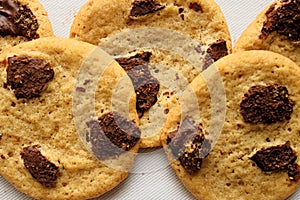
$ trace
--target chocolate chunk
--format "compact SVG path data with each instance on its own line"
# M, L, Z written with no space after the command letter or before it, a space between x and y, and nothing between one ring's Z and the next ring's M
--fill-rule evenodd
M40 146L36 145L32 146L30 146L23 148L23 152L21 152L21 157L24 161L24 165L29 172L32 176L35 179L44 186L47 187L55 187L57 180L58 176L60 175L59 170L59 169L56 165L51 162L47 160L47 158L43 156L39 150Z
M0 3L0 35L3 36L9 35L14 36L23 36L30 40L38 38L37 30L39 27L38 23L36 18L30 9L25 5L20 5L20 3L14 0L1 0Z
M189 8L195 11L195 12L199 12L203 13L203 9L202 9L201 5L197 4L199 3L193 2L189 4Z
M149 52L142 52L144 53L139 53L131 57L127 58L117 58L116 60L122 67L126 71L132 82L137 96L136 98L137 100L136 107L139 117L141 118L145 112L149 110L157 101L157 95L160 87L160 83L156 78L152 76L148 67L148 63L151 55L153 55Z
M92 145L92 150L94 154L97 158L101 160L105 160L109 158L118 156L126 151L129 151L138 141L140 137L141 133L139 129L134 122L128 120L117 113L113 112L105 114L98 118L98 120L92 120L86 123L90 131L87 135L87 141L90 141Z
M227 55L228 55L228 51L226 43L226 41L222 39L221 39L209 45L208 49L207 50L207 55L205 56L203 70L207 69L210 65L214 62Z
M245 122L255 124L260 123L264 123L269 124L278 122L286 120L289 120L292 113L294 104L292 100L289 99L289 94L287 88L284 86L276 84L267 86L259 85L253 86L249 89L247 94L244 95L243 99L240 104L240 112L243 117Z
M291 180L295 180L299 178L299 167L295 162L297 158L296 152L290 147L290 144L291 143L287 142L283 145L275 146L264 149L259 150L256 154L251 157L250 159L254 161L261 170L265 172L272 172L282 170L287 170L289 176Z
M156 0L136 0L133 2L133 6L132 9L130 13L130 16L139 17L139 16L143 16L147 14L153 13L163 9L166 6L159 4L161 3L154 1Z
M287 37L292 41L300 41L300 1L298 0L281 0L279 5L275 4L271 5L269 9L267 11L265 15L266 15L266 19L263 25L263 27L261 31L260 39L265 39L270 33L275 32L276 32Z
M14 91L15 95L18 99L23 98L30 99L35 97L39 97L46 86L48 82L52 80L54 76L54 72L49 63L42 59L37 58L25 57L20 57L14 56L8 58L8 66L6 70L7 72L7 85Z
M293 163L289 165L288 166L288 175L290 179L290 180L295 181L299 180L300 176L300 166L298 164L294 163Z
M174 157L178 158L181 164L185 169L185 170L191 174L196 172L200 170L202 162L202 159L206 157L209 153L211 149L211 142L205 138L205 137L200 126L196 127L193 121L187 117L186 117L178 129L172 132L168 135L167 140L168 147L171 151Z

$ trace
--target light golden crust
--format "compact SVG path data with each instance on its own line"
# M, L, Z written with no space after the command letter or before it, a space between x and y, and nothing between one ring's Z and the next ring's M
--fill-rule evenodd
M221 39L226 41L227 48L229 53L231 52L231 40L227 24L221 10L215 2L211 0L162 0L156 1L167 7L159 11L139 17L134 17L130 16L133 0L90 0L81 8L74 21L70 33L70 37L79 40L88 42L100 46L105 42L105 38L111 39L112 37L125 31L144 28L157 27L170 30L177 31L196 41L203 46L203 49L206 50L207 46ZM163 52L158 45L157 48L148 48L145 50L150 50L153 54L150 60L150 65L155 65L159 64L167 66L185 77L190 82L202 69L197 69L189 63L184 60L183 55L174 55L179 52ZM141 141L141 147L144 148L161 146L159 138L159 132L152 132L152 135L142 132L143 137ZM169 104L163 94L169 93L173 92L168 88L161 87L158 97L158 104L162 106L164 111L169 109L165 106ZM141 118L141 127L152 127L150 120ZM202 11L196 11L188 7L192 3L196 3L201 6ZM115 43L126 48L126 41L121 41L122 38ZM149 36L146 30L143 35L139 35L142 41ZM161 35L166 40L173 35ZM165 115L156 113L153 108L154 116ZM149 44L149 40L144 42ZM120 47L115 47L116 51ZM148 112L147 116L151 115ZM162 124L154 126L161 126Z
M21 5L26 5L32 12L36 17L38 21L39 27L37 31L37 34L41 37L48 37L53 36L53 33L52 26L47 13L43 6L43 5L40 4L38 0L18 0L18 3L19 1ZM13 37L15 36L1 36L0 39L0 47L1 45L0 52L1 52L7 49L20 43L28 41L29 40L21 36Z
M295 62L300 66L300 41L293 41L289 40L286 36L281 35L276 32L272 32L267 38L260 38L262 28L266 18L265 12L268 10L270 6L266 7L247 28L242 34L235 44L233 51L236 52L248 50L267 50L275 52L283 55L289 58Z
M276 200L285 199L299 188L300 181L290 181L286 171L282 171L270 173L266 173L256 166L250 158L256 152L261 149L284 144L288 141L291 141L291 146L297 153L298 158L300 153L300 144L299 131L300 93L299 89L300 79L300 70L296 64L285 57L278 54L266 51L245 51L227 56L219 60L215 64L223 81L226 94L223 99L226 103L226 114L223 122L219 122L223 126L221 134L211 152L203 161L200 171L192 175L186 172L179 162L172 157L166 145L166 139L169 132L176 129L180 120L180 114L174 115L168 119L168 126L161 136L162 142L165 148L172 167L179 178L190 192L194 194L197 198L202 200L225 199L272 199ZM295 102L294 110L289 121L279 122L272 124L255 124L245 123L240 112L240 104L243 97L248 92L249 88L255 85L268 85L277 83L287 87L291 99ZM203 125L204 130L209 133L212 116L210 115L212 107L210 95L208 91L207 85L202 76L200 75L192 82L191 86L198 100L201 117L200 121ZM213 83L217 76L211 76L208 83ZM173 113L180 113L180 107L177 107ZM295 163L299 163L299 158Z
M3 53L0 58L1 100L0 114L1 126L0 155L1 155L0 174L10 182L19 190L32 197L39 199L86 199L98 196L112 189L128 176L128 171L123 171L100 162L86 149L81 140L74 120L77 116L75 110L74 91L77 75L82 66L96 49L93 45L75 40L50 37L39 39L18 45ZM55 73L53 80L49 82L47 87L40 97L29 100L16 98L12 90L2 87L6 80L6 58L14 55L35 57L46 60L52 67ZM61 174L58 178L55 188L46 188L35 180L24 166L20 154L23 148L31 145L40 145L42 154L59 168ZM112 90L121 78L127 77L125 71L114 61L108 67L102 75L95 94L95 109L96 116L112 111ZM135 110L135 96L133 95L129 103L131 119L138 122L137 114ZM123 161L130 168L133 163L134 159L128 158ZM138 144L130 151L138 152ZM84 101L79 105L84 105Z

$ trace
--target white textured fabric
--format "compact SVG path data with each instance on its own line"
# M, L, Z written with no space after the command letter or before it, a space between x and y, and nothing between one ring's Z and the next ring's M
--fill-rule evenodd
M177 178L175 174L168 165L166 158L162 150L152 150L152 152L146 152L139 154L133 173L122 183L116 188L96 200L137 200L144 199L167 200L172 199L177 200L193 200L194 198L184 187ZM232 38L234 44L242 32L257 15L261 11L273 1L271 0L216 0L226 17ZM40 1L48 12L56 36L63 37L68 37L70 28L75 15L80 8L85 2L85 0L68 0L64 1L54 0L40 0ZM17 191L6 181L0 177L0 200L16 200L20 199L29 200L31 199ZM300 189L299 189L289 200L295 200L300 199Z

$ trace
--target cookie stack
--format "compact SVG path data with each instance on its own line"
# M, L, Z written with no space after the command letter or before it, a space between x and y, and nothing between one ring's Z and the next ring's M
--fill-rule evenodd
M218 5L212 0L88 0L76 15L71 28L69 39L54 37L45 11L37 1L3 0L1 4L2 51L0 57L1 128L0 137L0 174L22 192L35 199L88 199L100 196L114 188L129 176L140 148L163 147L170 165L185 187L198 199L286 199L300 186L300 169L297 158L300 154L299 119L300 84L299 51L299 18L300 4L298 0L278 0L263 11L237 41L232 54L231 39L225 19Z

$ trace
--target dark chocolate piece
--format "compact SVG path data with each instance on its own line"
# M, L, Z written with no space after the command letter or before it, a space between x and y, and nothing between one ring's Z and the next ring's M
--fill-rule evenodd
M58 167L41 154L38 144L33 146L30 146L23 148L23 152L21 152L21 157L24 161L24 165L29 172L32 176L35 179L44 186L47 187L55 187L57 180L58 176L60 175Z
M295 162L297 158L296 152L290 147L290 144L291 143L287 142L283 145L275 146L264 149L259 150L255 155L253 155L250 159L254 161L261 170L265 172L272 172L282 170L288 170L288 174L291 180L297 180L299 177L299 167Z
M149 110L157 101L157 96L160 86L159 81L154 77L151 74L148 67L148 63L151 55L153 55L149 52L142 52L144 53L139 53L131 57L127 58L117 58L116 60L122 67L126 71L132 82L137 96L136 108L139 116L141 118L145 112Z
M141 133L139 129L134 122L128 120L117 113L112 112L105 114L98 118L98 120L92 120L86 123L90 130L87 134L87 141L90 141L92 145L92 150L94 154L97 158L101 160L105 160L109 158L118 156L126 151L128 151L135 146L138 141L140 137Z
M25 5L20 5L20 3L15 0L0 0L0 35L3 36L9 35L14 36L23 36L30 40L38 38L37 30L39 27L38 23L36 18L30 9Z
M288 175L290 179L290 180L295 181L299 180L300 176L300 166L296 163L291 163L293 164L288 165Z
M298 0L281 0L279 5L275 3L270 6L265 15L266 15L266 19L263 25L263 27L261 31L260 39L265 39L270 33L275 32L276 32L287 37L292 41L300 41L300 1Z
M178 159L185 170L191 174L196 172L200 170L202 162L202 159L206 157L209 153L211 149L211 142L205 138L205 137L200 126L196 127L193 121L187 117L183 121L179 128L175 131L168 134L167 141L168 147L171 151L174 157L178 158Z
M292 113L294 104L292 100L289 97L288 89L284 86L276 84L267 86L259 85L253 86L249 89L247 94L244 95L243 99L240 104L240 112L243 117L245 122L254 124L261 123L269 124L278 122L286 120L289 120Z
M209 45L208 49L207 50L207 55L205 56L203 70L207 69L210 65L214 62L227 55L228 55L228 51L226 43L226 41L222 39L221 39Z
M203 13L203 9L202 9L201 5L197 4L199 3L193 2L189 4L189 8L195 11L195 12L199 12Z
M154 0L136 0L133 2L133 6L132 9L130 13L130 17L131 16L137 17L146 15L152 13L156 12L165 8L165 6L160 4L160 3Z
M52 80L54 76L54 71L51 67L49 63L42 59L29 57L20 57L14 56L8 58L7 77L7 85L14 91L15 95L18 99L23 98L29 99L41 96L42 91L44 90L48 82Z

